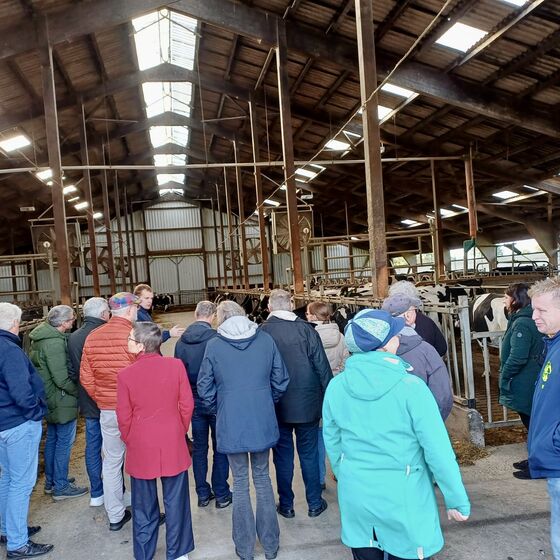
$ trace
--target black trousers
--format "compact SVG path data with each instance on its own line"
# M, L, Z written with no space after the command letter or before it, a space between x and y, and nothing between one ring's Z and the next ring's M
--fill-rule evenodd
M353 548L351 549L354 560L405 560L387 553L379 549L375 548Z
M194 547L190 506L188 478L187 470L173 477L162 477L163 500L166 517L166 560L173 560L192 551ZM133 541L134 559L139 560L152 560L155 555L157 544L160 512L157 493L157 479L138 479L131 476L133 524Z
M523 413L518 412L518 413L523 424L527 431L529 431L530 420L530 416Z

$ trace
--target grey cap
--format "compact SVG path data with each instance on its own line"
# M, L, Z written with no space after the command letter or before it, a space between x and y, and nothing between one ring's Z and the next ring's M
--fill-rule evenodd
M418 298L412 297L399 293L385 299L382 305L382 309L386 311L395 317L405 313L411 307L419 308L422 304L422 301Z

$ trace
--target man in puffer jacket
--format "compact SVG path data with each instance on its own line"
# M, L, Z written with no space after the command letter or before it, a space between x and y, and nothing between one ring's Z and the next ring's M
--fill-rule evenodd
M388 312L394 317L401 317L405 319L406 325L400 334L400 344L396 354L412 367L408 372L421 378L427 384L437 403L441 415L444 421L449 416L453 405L453 397L449 374L446 365L434 347L422 339L410 325L407 316L411 308L415 308L419 303L412 298L399 294L385 299L383 303L382 309Z

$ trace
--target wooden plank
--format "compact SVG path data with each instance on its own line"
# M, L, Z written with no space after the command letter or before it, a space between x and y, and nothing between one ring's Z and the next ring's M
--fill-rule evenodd
M239 257L242 261L242 268L244 288L249 290L249 277L247 253L247 245L245 223L245 215L243 191L243 186L242 171L240 167L235 167L236 176L237 198L238 204L239 224L239 228L238 228L241 247L240 246ZM234 141L234 154L235 162L238 163L239 159L239 144Z

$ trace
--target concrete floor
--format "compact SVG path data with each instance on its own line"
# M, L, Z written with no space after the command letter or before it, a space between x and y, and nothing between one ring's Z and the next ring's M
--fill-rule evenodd
M524 445L516 444L491 449L488 457L462 470L473 507L472 517L468 522L460 524L443 521L446 543L444 550L437 556L437 560L534 560L551 559L549 539L549 508L544 481L520 481L511 476L511 463L524 457ZM132 524L127 524L119 533L108 532L106 515L103 508L90 508L88 496L64 502L56 503L42 492L44 480L41 476L32 497L30 524L40 524L44 529L34 538L39 542L53 543L56 547L46 559L75 560L93 560L99 558L118 560L132 558ZM296 469L294 489L296 496L296 518L289 520L280 517L281 541L279 560L347 560L352 557L339 540L340 529L335 484L329 476L324 496L330 508L318 518L311 519L307 517L301 473ZM231 508L217 510L212 506L202 509L197 507L193 484L191 479L191 500L196 549L189 557L193 560L236 560L231 539ZM84 463L84 440L82 431L74 447L71 470L79 484L87 484ZM165 319L171 323L188 324L192 319L192 313L166 314ZM164 528L161 528L156 559L165 559ZM174 343L172 339L163 348L164 354L172 354ZM261 549L257 548L255 558L260 560L265 557ZM275 469L271 463L272 476Z

